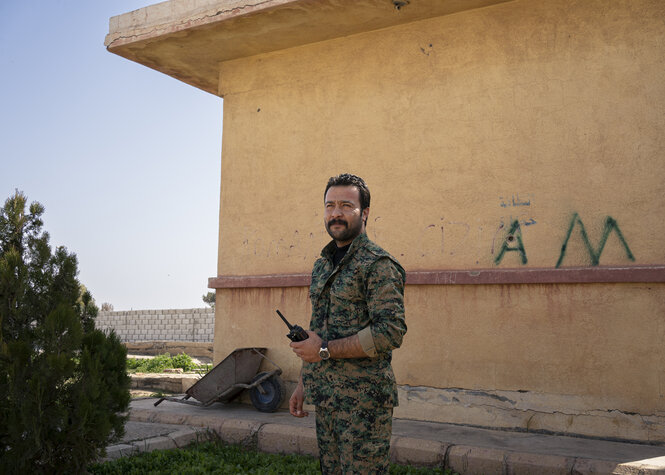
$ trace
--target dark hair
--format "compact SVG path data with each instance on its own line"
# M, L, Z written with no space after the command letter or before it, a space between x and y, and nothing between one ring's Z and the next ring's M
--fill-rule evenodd
M354 186L358 189L360 197L360 204L361 210L370 207L370 191L363 179L353 174L344 173L330 178L324 192L324 200L327 193L328 189L334 186Z

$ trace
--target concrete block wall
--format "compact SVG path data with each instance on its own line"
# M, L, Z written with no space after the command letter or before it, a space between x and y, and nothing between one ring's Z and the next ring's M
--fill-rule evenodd
M173 341L212 342L214 333L214 308L198 308L194 309L143 310L99 312L96 321L96 327L101 330L114 329L116 333L123 342L153 341Z

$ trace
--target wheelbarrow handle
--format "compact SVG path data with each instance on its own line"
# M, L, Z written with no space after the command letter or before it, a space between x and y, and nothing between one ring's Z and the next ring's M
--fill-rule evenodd
M266 360L278 369L274 370L276 374L280 375L282 374L282 370L280 366L276 364L273 360L268 357L256 348L251 348L252 352L253 351L262 358Z
M169 400L177 402L184 402L191 397L188 393L182 398L181 399L170 397L162 397L157 401L154 404L155 407L165 400Z

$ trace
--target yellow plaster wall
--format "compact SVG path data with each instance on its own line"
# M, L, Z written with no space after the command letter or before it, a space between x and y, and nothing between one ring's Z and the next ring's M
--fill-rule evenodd
M220 92L224 97L224 129L218 274L245 275L307 272L328 238L322 224L322 193L328 176L347 171L363 175L373 192L368 235L400 259L407 271L445 269L555 267L562 256L562 245L576 213L582 219L594 253L605 233L609 239L599 259L600 265L644 265L665 263L665 165L665 83L662 70L665 63L665 3L659 0L523 0L220 64ZM661 284L586 284L582 285L408 286L406 300L409 330L403 348L394 354L398 384L436 388L494 389L587 397L598 410L612 409L662 415L665 410L665 287ZM215 353L217 361L238 346L267 346L289 380L294 380L299 365L288 349L284 326L273 311L278 307L294 322L306 326L310 309L306 288L217 290ZM577 223L571 235L561 266L592 265ZM512 235L522 239L528 263L522 264L519 251L498 254L515 219L521 224ZM607 223L608 216L616 221L633 258ZM590 435L603 435L603 429L589 429Z
M288 330L275 311L279 309L290 322L308 328L311 309L308 296L308 289L303 287L267 289L217 289L214 349L214 361L219 362L235 349L242 347L264 347L268 349L267 356L280 366L284 372L283 377L287 380L296 381L300 372L301 362L293 354L286 336ZM265 363L264 368L273 369L270 364Z
M665 284L539 284L534 285L509 285L409 286L406 298L409 328L402 349L396 352L394 366L397 379L403 384L444 388L526 391L548 394L589 396L597 400L596 409L617 409L649 415L665 409L665 333Z
M616 220L636 261L631 261L613 232L600 259L600 264L648 264L665 262L664 230L665 174L663 163L665 113L665 83L662 79L665 60L664 3L658 0L515 2L220 64L220 90L225 100L219 274L254 274L308 271L326 238L319 211L326 177L348 169L365 177L374 195L368 234L394 253L408 269L491 268L512 221L518 218L529 267L555 267L573 215L578 212L594 246L600 241L608 215ZM576 229L562 265L587 265L590 261ZM512 251L499 262L500 267L522 266L518 253Z
M394 369L399 384L440 388L464 388L472 390L501 390L574 395L597 398L597 409L606 408L649 414L665 410L665 309L665 284L530 284L487 286L483 285L407 286L406 299L408 332L401 348L394 352ZM307 327L311 308L306 287L275 289L222 289L217 291L217 311L214 358L218 362L236 348L249 346L269 348L268 356L283 368L285 380L296 380L301 365L288 346L287 329L274 311L279 308L291 323Z

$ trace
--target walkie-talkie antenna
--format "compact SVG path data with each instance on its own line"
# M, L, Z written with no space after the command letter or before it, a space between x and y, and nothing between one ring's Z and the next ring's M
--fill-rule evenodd
M276 310L276 312L284 322L291 331L293 328L293 327L287 320L280 311L281 310Z
M289 334L285 335L292 341L297 342L305 340L309 337L306 331L301 327L297 325L291 325L281 312L277 308L276 312L287 326L289 329Z

